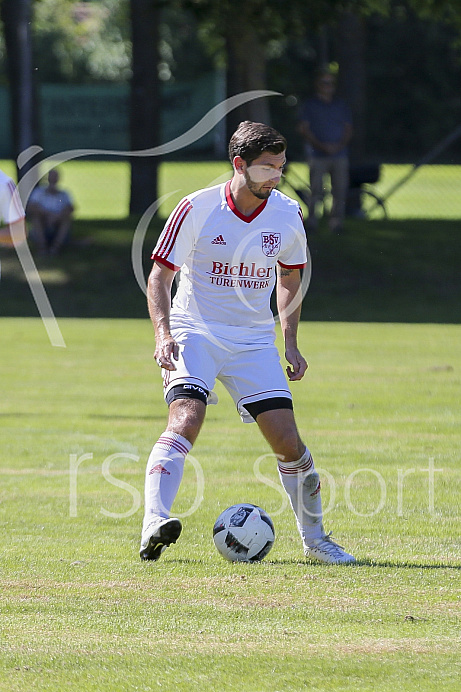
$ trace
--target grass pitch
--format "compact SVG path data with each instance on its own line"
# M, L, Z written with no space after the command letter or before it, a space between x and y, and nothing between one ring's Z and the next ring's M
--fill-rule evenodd
M1 402L0 421L2 443L0 506L3 542L0 579L0 690L114 692L129 690L296 692L300 690L456 690L459 683L459 597L460 593L459 492L461 326L425 325L302 323L299 343L311 366L305 380L293 385L298 424L322 474L326 527L357 557L357 566L319 566L304 560L290 509L284 507L273 458L254 425L242 425L227 394L219 386L220 405L210 408L202 434L192 452L174 510L185 518L182 538L155 564L141 563L138 556L145 461L153 443L164 427L165 413L158 370L152 362L153 338L149 320L59 320L67 348L52 349L40 320L3 318L0 323ZM262 505L274 518L277 543L261 565L225 563L213 546L211 531L215 518L224 507L243 500Z

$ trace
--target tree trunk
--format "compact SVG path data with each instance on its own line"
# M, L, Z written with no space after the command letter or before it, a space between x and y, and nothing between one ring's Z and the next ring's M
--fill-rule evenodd
M227 52L227 98L245 91L267 89L266 76L266 60L264 48L250 22L241 19L237 26L229 25L226 38ZM227 115L227 138L229 139L241 121L248 120L270 124L270 114L268 98L259 98L242 105Z
M317 41L318 49L318 58L317 62L319 67L328 67L330 60L329 33L329 26L324 24L319 27L318 32L318 37Z
M7 55L8 74L11 103L11 111L14 153L15 159L24 150L36 143L36 115L33 78L32 41L30 28L31 24L31 0L3 0L1 7L1 15L4 26L4 32ZM33 163L29 160L18 172L19 179L32 167Z
M340 17L337 34L337 51L340 73L339 93L351 107L354 125L354 136L350 147L353 163L362 163L366 158L365 146L366 128L366 76L365 53L365 32L364 19L351 12L344 12Z
M137 151L151 148L159 144L160 117L160 105L159 82L157 67L158 63L158 38L159 12L157 0L130 0L132 43L133 48L130 113L130 131L131 151ZM130 213L141 214L157 199L157 177L159 161L158 157L150 156L146 157L131 157L131 180Z

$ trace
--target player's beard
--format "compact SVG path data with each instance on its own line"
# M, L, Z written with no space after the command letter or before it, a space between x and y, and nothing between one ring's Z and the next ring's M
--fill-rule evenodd
M268 199L272 191L272 189L263 190L261 184L254 183L251 179L247 171L245 171L244 174L247 187L252 194L257 198L263 200Z

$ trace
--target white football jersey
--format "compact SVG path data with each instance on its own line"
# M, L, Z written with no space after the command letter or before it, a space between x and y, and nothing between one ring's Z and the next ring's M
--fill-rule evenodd
M0 170L0 211L1 221L5 224L13 223L25 217L25 213L23 207L18 191L12 179Z
M273 333L274 321L270 305L270 298L276 282L276 265L292 268L302 268L307 262L306 238L300 208L297 202L276 190L249 216L242 215L236 207L230 193L230 182L189 194L180 202L170 216L155 247L152 258L174 270L180 270L180 280L171 311L172 324L205 324L212 333L226 335L229 329L237 327L251 330L251 341L258 335Z

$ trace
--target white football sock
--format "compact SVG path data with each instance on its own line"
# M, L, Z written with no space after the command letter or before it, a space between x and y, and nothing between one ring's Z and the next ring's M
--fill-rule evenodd
M320 481L319 476L315 469L313 459L306 446L306 451L300 459L292 462L278 461L278 469L281 482L288 495L296 519L299 532L305 545L309 545L314 540L324 535L324 531L322 523L322 507L320 491Z
M186 438L176 433L167 431L162 433L153 448L147 463L145 479L145 510L143 526L146 527L154 517L168 518L174 500L177 494L183 474L185 457L193 446Z

